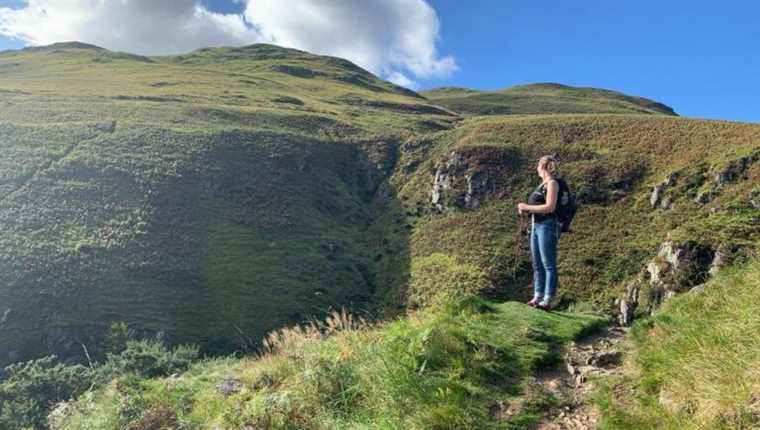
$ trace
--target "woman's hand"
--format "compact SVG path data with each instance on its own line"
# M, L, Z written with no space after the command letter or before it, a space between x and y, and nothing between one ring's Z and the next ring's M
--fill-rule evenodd
M522 213L527 212L528 205L524 203L520 203L517 205L517 209L519 214L524 214Z

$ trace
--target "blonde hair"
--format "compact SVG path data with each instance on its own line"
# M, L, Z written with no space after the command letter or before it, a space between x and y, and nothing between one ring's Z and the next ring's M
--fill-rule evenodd
M559 175L559 161L555 156L551 155L547 155L540 158L539 163L540 168L548 172L555 177Z

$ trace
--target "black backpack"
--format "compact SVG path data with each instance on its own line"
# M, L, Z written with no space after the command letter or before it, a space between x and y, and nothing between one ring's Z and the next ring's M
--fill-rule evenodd
M570 232L570 226L577 211L577 205L575 196L571 191L567 183L563 178L557 179L559 186L558 199L555 213L561 226L561 232Z

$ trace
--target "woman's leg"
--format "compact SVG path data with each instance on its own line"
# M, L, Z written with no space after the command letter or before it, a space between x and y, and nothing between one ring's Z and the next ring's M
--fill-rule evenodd
M545 279L542 304L547 305L556 293L558 277L557 270L557 252L558 230L555 223L549 223L541 224L538 230L537 239L541 263L544 269Z
M537 226L535 226L531 229L530 242L531 255L533 270L533 287L534 291L533 302L536 303L543 297L545 286L545 272L540 253L540 250Z

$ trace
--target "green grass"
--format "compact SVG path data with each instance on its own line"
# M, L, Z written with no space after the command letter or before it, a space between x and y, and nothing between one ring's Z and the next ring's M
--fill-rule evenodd
M470 115L495 115L540 114L600 113L674 115L676 113L670 107L646 98L630 96L614 91L592 88L579 88L558 84L545 83L517 86L496 91L477 91L461 88L441 88L423 92L422 95L436 103L460 113Z
M499 400L509 402L525 392L524 379L540 368L555 363L559 349L565 342L589 333L605 323L604 319L590 315L542 312L517 303L489 304L472 298L455 305L450 303L375 327L366 327L342 314L330 318L322 331L286 329L269 338L269 352L259 359L222 359L200 364L178 378L134 381L123 378L78 401L73 414L61 428L72 429L144 428L134 423L146 423L146 416L162 410L166 420L161 425L178 425L190 429L260 427L294 429L389 428L426 429L465 429L510 428L510 422L495 422L489 411ZM215 387L222 379L231 377L242 382L240 392L225 398ZM517 419L535 422L541 411L527 411ZM132 403L139 403L136 416L129 414Z
M454 129L419 138L402 147L399 165L418 164L412 172L397 170L390 180L413 226L408 247L411 263L439 252L482 271L491 284L493 293L506 297L525 297L531 273L525 235L518 233L518 219L515 208L538 183L534 167L540 155L556 153L562 161L560 171L578 194L585 193L571 234L565 235L559 244L560 298L565 304L587 300L599 308L609 308L625 282L642 270L647 260L655 255L659 244L670 238L677 241L695 240L707 248L738 256L757 255L760 238L760 211L748 203L760 177L760 164L756 163L721 190L709 204L701 206L693 201L697 188L714 186L713 175L732 161L759 152L760 128L756 125L660 116L582 115L529 115L471 118ZM442 214L432 209L430 194L436 169L452 160L452 153L462 157L465 166L456 175L447 193L448 205ZM674 172L679 175L675 185L665 192L674 202L671 210L653 209L648 202L652 188ZM468 191L467 178L477 173L489 184L477 197L482 201L479 209L469 209L458 203Z
M0 194L0 299L2 363L54 353L83 362L82 341L96 356L110 323L124 321L144 336L162 332L175 342L198 342L206 352L222 353L253 348L268 331L343 307L375 316L399 315L408 306L436 302L436 290L458 291L455 282L468 281L468 290L502 298L520 298L528 294L529 262L514 207L536 183L533 164L541 154L558 152L564 174L575 189L589 191L593 198L583 203L574 230L560 242L560 304L585 302L598 309L609 309L626 281L636 274L669 234L678 241L696 238L712 249L723 247L734 256L757 254L759 210L748 204L760 175L758 162L703 208L692 202L695 194L712 186L712 176L732 161L756 152L760 126L650 115L660 109L649 101L605 91L541 85L514 88L498 94L532 98L533 111L553 114L462 117L434 107L435 102L381 80L343 60L265 45L203 50L180 56L143 58L80 45L67 44L0 54ZM454 177L444 213L435 211L429 199L436 169L454 154L462 155L468 165ZM671 211L648 207L650 189L672 171L680 174L676 185L666 193L675 200ZM456 206L467 191L467 176L479 172L488 181L476 210ZM566 103L584 108L573 112L615 112L627 115L564 115ZM460 96L463 90L450 90L448 96Z
M4 226L0 239L0 283L2 363L54 353L84 361L78 338L96 355L102 352L102 336L113 322L124 321L141 334L164 332L175 342L190 341L202 344L206 352L226 352L253 347L270 330L345 306L362 312L372 308L376 271L367 232L375 216L371 205L372 193L387 172L387 160L400 135L435 127L450 127L450 113L418 113L431 109L419 95L381 80L346 61L267 45L200 51L178 57L143 58L78 44L59 44L54 46L0 53L0 127L3 137L0 159L0 217Z
M634 350L629 358L630 371L623 380L609 382L606 390L598 396L604 415L603 429L748 429L760 426L760 304L760 264L756 261L744 267L726 271L705 285L703 292L686 294L673 298L654 316L637 324L633 333Z

